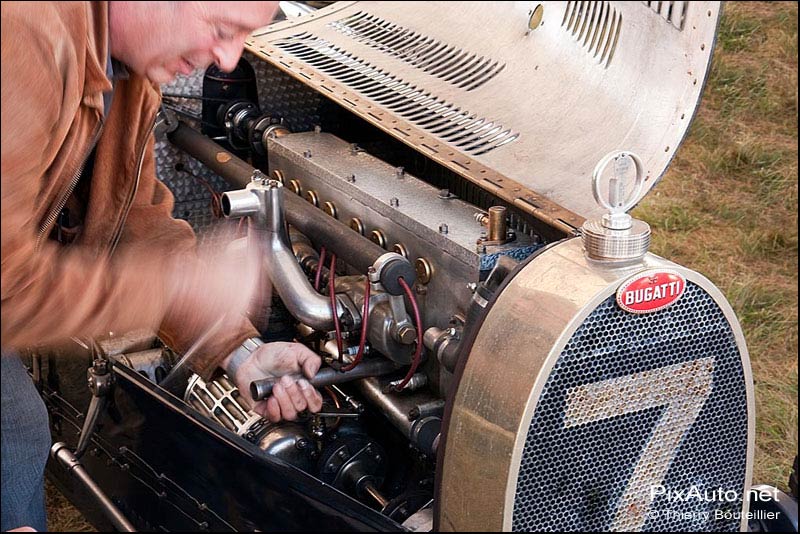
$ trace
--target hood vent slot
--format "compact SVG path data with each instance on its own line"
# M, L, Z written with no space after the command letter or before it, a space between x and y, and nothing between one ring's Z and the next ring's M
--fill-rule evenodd
M622 21L622 14L606 1L568 1L562 22L562 26L600 64L607 68L611 62L619 37Z
M486 153L516 140L519 134L487 117L483 117L465 110L378 68L309 33L305 32L272 43L273 45L361 94L401 117L458 148L465 153L476 156Z
M464 90L471 91L485 84L503 70L505 64L432 38L362 11L330 23L328 26L343 34L350 36L355 40L390 55Z
M656 13L660 15L669 23L677 29L683 31L689 1L644 1L643 3L650 8Z

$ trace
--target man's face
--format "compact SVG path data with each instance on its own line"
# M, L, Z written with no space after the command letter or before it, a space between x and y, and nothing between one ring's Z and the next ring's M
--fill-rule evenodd
M279 2L173 2L156 3L142 2L150 7L132 7L141 10L138 15L140 26L138 31L132 31L132 25L125 30L121 45L116 48L125 52L115 56L135 72L143 74L151 81L157 83L168 83L178 74L189 74L196 69L204 69L215 62L223 71L230 71L235 68L242 53L245 39L256 29L267 25L273 18ZM112 21L112 54L115 51ZM148 14L152 15L152 23L148 23Z

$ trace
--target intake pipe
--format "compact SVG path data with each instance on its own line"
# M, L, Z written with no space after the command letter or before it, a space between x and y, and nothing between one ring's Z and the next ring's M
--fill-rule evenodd
M244 190L227 192L222 195L221 204L223 214L230 218L248 217L250 221L248 236L248 246L256 247L260 252L265 262L265 266L274 287L293 316L303 323L315 329L329 331L334 328L334 318L329 299L314 290L296 259L289 240L284 219L283 186L275 180L261 179L257 175ZM337 298L336 313L341 321L351 324L355 321L347 307Z

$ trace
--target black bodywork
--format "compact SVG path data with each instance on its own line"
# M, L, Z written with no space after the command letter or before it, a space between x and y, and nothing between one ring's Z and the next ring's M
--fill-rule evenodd
M88 450L81 460L88 472L136 527L144 531L252 531L297 530L371 531L404 530L399 524L297 468L278 459L264 455L258 447L197 413L181 400L126 366L115 363L112 397L100 420ZM42 367L41 391L50 413L53 441L63 441L72 447L76 446L91 395L86 384L86 370L91 364L91 357L49 358ZM113 529L97 505L63 467L51 459L48 465L48 477L86 516L101 532Z

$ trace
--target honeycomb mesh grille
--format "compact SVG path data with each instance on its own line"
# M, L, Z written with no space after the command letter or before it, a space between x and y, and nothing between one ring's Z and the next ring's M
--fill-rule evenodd
M512 523L514 531L564 530L569 531L738 531L746 467L748 416L744 372L734 334L721 309L703 289L688 281L684 296L670 308L652 314L636 315L620 310L613 295L596 308L572 336L547 379L528 430L517 482ZM693 493L683 502L658 493L651 502L649 486ZM730 502L720 497L719 489L729 492Z

